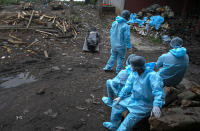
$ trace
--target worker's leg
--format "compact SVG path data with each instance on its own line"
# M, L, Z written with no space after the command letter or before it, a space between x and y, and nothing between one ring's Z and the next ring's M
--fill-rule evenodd
M118 127L117 131L131 131L131 130L136 124L137 123L145 117L145 115L142 115L138 116L132 112L133 113L129 113L121 124L119 128Z
M117 60L117 64L116 71L117 74L122 70L124 62L126 55L126 49L120 49L122 50L118 50Z
M111 55L107 63L107 64L104 69L106 71L111 71L113 66L114 66L115 62L117 58L117 52L112 50L111 51Z
M112 107L111 118L111 122L105 122L104 121L103 126L109 129L110 130L116 130L119 126L121 122L122 116L122 112L123 112L128 109L126 109L126 108L120 105L119 104L115 105L115 102Z
M112 107L114 95L114 93L111 86L112 86L112 80L108 79L110 80L107 80L106 85L107 89L107 93L108 97L103 97L102 100L107 106Z

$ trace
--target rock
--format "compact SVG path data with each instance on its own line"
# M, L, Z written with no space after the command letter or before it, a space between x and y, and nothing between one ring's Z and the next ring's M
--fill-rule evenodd
M3 56L2 55L1 59L5 59L7 57Z
M44 112L44 114L53 118L57 118L55 117L59 114L57 113L53 113L53 110L52 109L48 109L48 110Z
M172 131L170 130L177 131L181 131L198 130L200 127L200 107L190 107L185 109L179 108L171 108L169 111L163 112L163 116L161 118L157 119L152 118L150 119L151 129L153 131Z
M66 66L65 65L61 65L61 67L65 68Z
M72 68L68 68L68 71L72 71L74 69Z
M96 112L103 113L104 113L104 109L100 108L96 110L98 111Z
M66 53L62 53L63 57L64 56L68 55Z
M85 102L89 104L93 102L94 101L90 98L86 99L85 98Z
M163 89L166 95L165 100L165 106L167 106L171 103L177 99L178 90L176 88L172 87L164 87Z
M22 61L19 62L19 64L30 64L35 63L39 61L38 59L29 57L25 57Z
M185 99L181 101L181 106L184 107L188 107L191 103L191 101L187 100L185 100Z
M56 131L63 130L65 130L65 128L60 126L56 126L58 127L55 127Z
M181 100L185 99L190 100L195 98L196 96L196 94L191 91L188 90L188 91L183 92L179 94L178 93L178 98Z
M22 120L23 118L23 116L16 116L16 120Z
M10 71L14 69L12 66L1 65L0 68L0 73L5 72L6 72Z
M80 121L85 123L87 121L83 118L81 118Z
M36 92L37 95L41 95L45 93L45 88L41 88L41 90L40 88L38 92Z
M30 112L29 111L28 109L24 109L23 112L24 115Z
M191 107L200 106L200 101L196 101L186 100L185 99L181 101L181 106L184 107Z
M61 69L57 66L53 66L52 69L54 71L59 71Z
M86 124L86 120L82 118L79 120L79 121L74 124L73 125L74 130L75 129L79 129L80 128L84 125Z
M90 117L92 115L88 114L87 113L87 117Z
M180 85L184 85L182 86L186 89L189 89L193 87L193 83L190 81L184 78L181 82Z
M81 110L88 110L88 107L78 106L76 106L76 109Z
M64 108L67 110L65 111L69 111L69 107Z

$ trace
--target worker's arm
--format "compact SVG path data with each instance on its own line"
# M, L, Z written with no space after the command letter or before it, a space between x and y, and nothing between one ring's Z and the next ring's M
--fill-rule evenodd
M153 72L150 77L150 82L152 90L152 93L154 97L153 106L155 106L161 108L165 103L165 94L163 90L163 86L164 86L162 78L157 73Z
M158 59L154 68L154 72L155 70L156 72L160 70L159 69L163 67L164 56L162 54Z
M119 94L119 96L121 99L129 95L130 94L133 87L134 76L134 72L132 72L129 76L124 87L122 88Z
M131 26L127 25L125 30L124 33L124 42L126 43L126 47L130 49L132 48L130 37L130 27Z

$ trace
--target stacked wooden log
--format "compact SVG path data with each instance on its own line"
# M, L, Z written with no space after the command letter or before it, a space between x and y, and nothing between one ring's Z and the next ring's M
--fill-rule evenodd
M33 10L31 11L21 11L16 14L7 14L7 17L2 17L1 21L0 22L0 30L3 29L35 29L36 31L46 35L48 35L60 37L76 37L77 33L77 24L73 23L73 20L67 20L63 18L56 16L52 16L44 14L43 14L39 11ZM44 29L52 29L51 32L47 32L43 30L39 30L43 28Z

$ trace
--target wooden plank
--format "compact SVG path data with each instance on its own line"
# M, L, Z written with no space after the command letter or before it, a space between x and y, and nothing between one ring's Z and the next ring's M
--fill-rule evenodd
M25 26L13 25L0 25L0 30L7 30L16 29L23 30L27 29ZM52 27L38 26L30 26L28 29L54 29Z
M29 28L29 26L32 20L34 12L34 11L33 9L31 16L29 20L29 22L26 28Z

